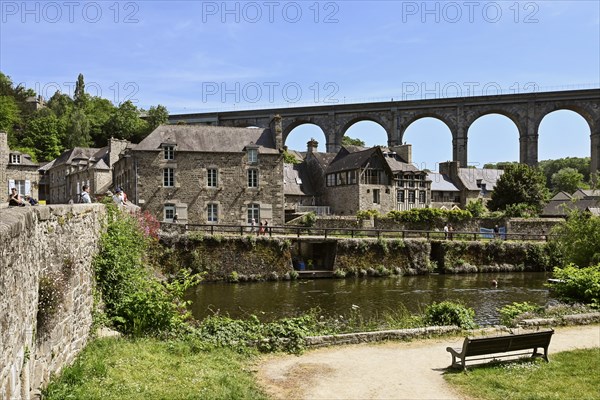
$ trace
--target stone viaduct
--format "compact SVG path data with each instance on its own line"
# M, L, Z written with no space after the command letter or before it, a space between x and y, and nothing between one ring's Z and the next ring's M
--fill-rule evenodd
M283 134L283 143L293 129L303 124L309 123L319 126L325 134L327 152L336 152L340 147L344 134L354 123L367 120L378 123L387 131L389 146L402 144L404 132L410 124L422 118L431 117L440 120L447 125L452 134L453 160L459 161L461 165L467 165L467 145L469 128L474 121L487 114L501 114L512 120L518 129L520 139L520 162L535 166L538 161L538 132L541 121L548 114L557 110L571 110L582 116L590 127L591 155L591 171L600 170L600 89L579 90L451 98L352 104L323 105L303 107L171 115L169 119L170 123L182 121L193 124L212 124L225 126L244 127L254 126L266 128L274 115L279 114L282 118ZM568 140L567 132L564 140Z

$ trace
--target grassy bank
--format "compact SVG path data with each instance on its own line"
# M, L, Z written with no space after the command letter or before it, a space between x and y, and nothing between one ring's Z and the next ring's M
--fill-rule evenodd
M246 367L252 363L252 356L240 354L224 348L211 348L207 350L199 343L191 341L165 341L153 339L98 339L87 346L73 365L65 369L60 378L54 381L44 392L44 399L51 400L73 399L98 400L109 399L114 400L187 399L266 399Z
M596 399L600 398L600 391L598 384L600 377L600 348L590 350L578 350L560 353L550 356L550 363L540 360L498 364L473 368L467 372L451 372L445 375L446 380L466 395L476 399L494 400L517 399Z

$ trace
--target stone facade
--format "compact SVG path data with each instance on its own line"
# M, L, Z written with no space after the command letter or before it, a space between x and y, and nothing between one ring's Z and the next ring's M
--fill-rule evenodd
M303 124L310 123L319 126L325 134L328 152L336 152L342 147L342 140L347 130L356 122L367 120L380 124L388 133L388 146L402 145L405 131L414 122L422 118L432 117L441 121L451 130L452 138L453 160L464 166L468 165L467 148L469 127L479 118L491 113L504 115L513 121L519 132L520 162L535 166L538 161L538 134L540 123L545 116L553 111L565 109L574 111L581 115L589 125L591 133L591 171L600 170L600 89L583 90L544 92L483 96L473 96L465 98L450 98L356 104L342 104L281 109L254 110L180 115L171 115L169 120L175 123L182 120L191 123L208 123L224 126L248 126L269 127L271 114L280 114L282 118L283 143L293 129Z
M12 187L16 187L22 196L29 195L35 198L39 198L39 190L40 176L38 171L39 165L32 162L29 155L15 151L11 151L8 145L6 132L0 132L0 183L4 188L4 198L2 202L6 201Z
M103 205L48 206L0 209L0 300L0 399L29 399L39 394L39 389L45 385L52 374L58 373L63 367L71 362L86 343L92 321L93 296L92 291L93 283L92 258L96 253L102 224L105 214Z
M76 148L65 151L45 169L46 181L48 185L47 204L64 204L70 201L77 201L84 185L89 185L91 197L99 197L105 195L107 191L113 189L113 181L112 166L118 159L120 154L131 144L127 141L111 138L108 145L103 148Z
M419 170L404 159L393 149L383 149L379 147L367 148L362 148L355 146L344 146L334 157L330 157L324 162L325 158L319 157L309 141L309 150L306 157L307 169L319 170L323 177L319 182L323 187L313 184L315 192L322 193L321 200L322 205L330 206L331 213L338 215L353 215L362 210L375 210L384 215L393 210L400 211L428 207L431 201L430 183L425 172ZM410 146L403 146L403 153L410 160Z
M276 130L177 125L159 127L138 145L124 153L115 166L115 181L122 185L130 200L150 212L163 222L171 222L175 213L179 223L198 224L248 224L253 217L257 222L266 220L271 226L284 224L283 165L283 150L276 147Z

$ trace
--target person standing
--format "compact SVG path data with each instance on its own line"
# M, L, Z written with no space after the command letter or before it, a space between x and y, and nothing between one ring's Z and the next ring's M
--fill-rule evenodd
M446 223L443 228L444 234L445 235L445 239L448 239L449 229L448 224Z
M92 203L91 198L89 192L89 186L87 185L83 185L82 191L80 194L80 203Z

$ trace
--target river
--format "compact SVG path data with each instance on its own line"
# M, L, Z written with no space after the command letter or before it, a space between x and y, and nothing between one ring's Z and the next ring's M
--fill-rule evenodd
M544 285L550 273L520 272L516 273L453 275L397 276L386 278L367 278L325 279L248 283L202 283L188 292L188 299L192 300L192 313L197 318L202 318L217 311L235 318L256 314L262 320L271 320L283 317L296 316L316 307L326 316L347 315L353 307L361 312L364 318L371 318L387 310L393 310L402 304L413 313L422 312L428 304L445 300L459 301L475 310L477 323L484 325L496 324L499 320L498 308L513 302L528 302L544 305L551 299L549 291ZM491 286L491 280L497 280L498 287Z

